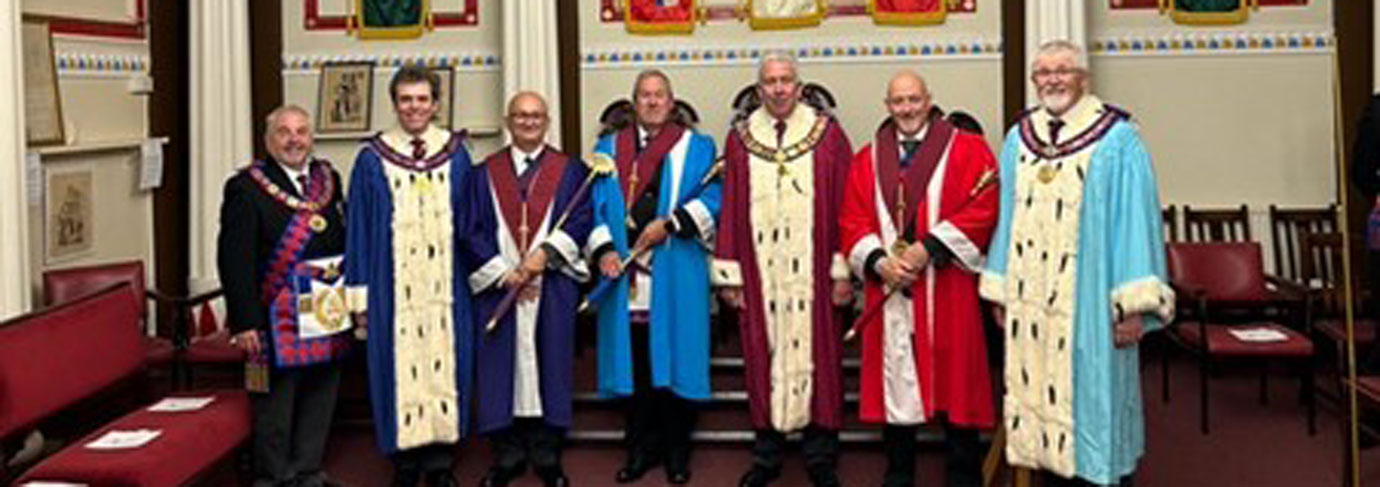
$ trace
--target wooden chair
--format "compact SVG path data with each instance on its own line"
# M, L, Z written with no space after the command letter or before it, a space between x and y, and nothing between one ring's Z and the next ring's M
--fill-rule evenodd
M1185 204L1183 214L1185 242L1248 242L1252 240L1249 218L1248 207L1243 204L1239 208L1231 209L1195 209L1191 206Z
M1267 367L1278 362L1290 362L1298 368L1301 382L1301 399L1307 408L1309 434L1316 432L1316 410L1314 398L1313 369L1314 345L1307 330L1297 330L1285 324L1303 317L1304 291L1289 282L1269 279L1264 272L1260 246L1254 242L1216 242L1212 243L1175 243L1167 245L1169 274L1180 300L1179 308L1193 310L1189 318L1181 318L1170 324L1167 335L1199 358L1200 398L1200 429L1205 434L1209 432L1209 375L1212 367L1225 361L1255 361L1261 366L1260 399L1263 404L1268 401ZM1284 338L1279 341L1264 342L1243 340L1239 334L1250 329L1264 329L1276 331ZM1168 365L1166 356L1162 369L1164 388L1162 393L1168 401Z
M1168 205L1162 209L1162 220L1164 228L1164 235L1166 242L1175 242L1179 241L1178 219L1178 213L1175 205Z
M1300 208L1282 209L1272 204L1269 209L1275 275L1308 286L1308 282L1302 279L1301 264L1303 243L1305 238L1311 235L1336 231L1337 216L1335 204L1319 208Z

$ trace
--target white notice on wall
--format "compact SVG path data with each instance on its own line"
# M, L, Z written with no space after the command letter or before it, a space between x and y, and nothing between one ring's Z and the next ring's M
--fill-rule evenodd
M36 152L30 152L26 154L25 167L25 179L27 199L27 204L31 206L36 206L41 204L42 198L42 176L41 155Z
M150 138L143 142L141 150L141 161L139 185L139 190L150 190L158 188L161 184L163 172L163 156L162 139Z

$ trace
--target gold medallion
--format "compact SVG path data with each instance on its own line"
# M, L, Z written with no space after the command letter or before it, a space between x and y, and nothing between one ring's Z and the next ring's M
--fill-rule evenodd
M1038 180L1043 183L1047 184L1053 181L1057 177L1058 170L1051 165L1044 165L1040 167L1037 176Z
M787 160L787 156L784 150L777 150L774 154L773 158L774 158L775 162L779 163L783 163Z
M321 214L315 214L310 217L308 224L311 230L317 233L321 233L325 231L328 226L327 220Z
M910 244L904 240L899 238L894 241L891 247L891 255L894 257L899 258L905 254L908 249Z
M336 332L342 330L347 315L343 288L320 290L311 297L315 305L312 313L322 328L330 332Z

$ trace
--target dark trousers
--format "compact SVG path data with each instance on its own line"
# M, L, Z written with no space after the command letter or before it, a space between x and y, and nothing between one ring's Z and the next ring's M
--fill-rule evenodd
M489 434L489 439L494 459L493 469L502 472L510 478L520 474L529 462L534 470L543 480L562 475L561 460L561 446L564 435L563 429L547 425L541 418L515 418L512 425Z
M1043 476L1043 483L1044 487L1097 487L1099 485L1077 477L1071 478L1065 478L1049 472L1045 472ZM1118 487L1133 487L1133 475L1127 475L1120 480L1116 485Z
M626 401L626 442L630 463L635 459L648 463L655 463L664 460L669 471L684 471L688 469L691 446L691 437L696 421L697 405L693 402L680 397L668 389L657 389L652 387L647 325L635 323L632 327L632 353L635 394Z
M838 431L823 429L812 425L804 429L801 447L808 470L813 471L820 469L835 470L839 449ZM753 457L754 466L778 473L781 469L786 442L786 434L775 430L756 430Z
M333 414L341 373L341 366L338 362L295 368L275 369L270 373L268 393L252 393L253 423L253 451L255 486L299 485L318 486L322 481L321 464Z
M981 483L981 464L983 452L977 429L950 427L945 432L946 468L946 485L950 487L979 487ZM917 446L916 437L918 426L886 425L883 431L884 446L888 463L883 483L883 487L913 487L915 474Z
M1357 349L1358 362L1357 371L1358 375L1369 375L1380 374L1380 340L1375 340L1366 349ZM1368 281L1371 293L1380 293L1380 252L1368 251L1366 260ZM1366 310L1371 318L1380 318L1380 306L1373 303L1365 303L1370 307ZM1359 293L1360 289L1353 292Z
M415 476L425 472L453 471L455 452L455 444L444 443L442 444L431 444L399 451L392 455L395 473L407 472L402 476Z

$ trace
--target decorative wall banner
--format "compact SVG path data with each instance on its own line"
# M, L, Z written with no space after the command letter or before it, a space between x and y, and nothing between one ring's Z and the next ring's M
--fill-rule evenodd
M626 0L628 4L623 17L627 31L634 34L689 34L693 32L697 18L696 0Z
M1252 10L1257 10L1263 6L1307 6L1307 0L1109 0L1111 9L1115 10L1132 9L1157 9L1163 14L1167 14L1175 23L1185 25L1225 25L1245 23L1248 19Z
M827 14L828 10L825 0L746 0L745 11L751 28L755 30L766 30L789 29L812 27L818 25Z
M331 3L331 0L303 0L303 23L305 30L311 31L332 30L355 32L363 25L358 14L363 11L359 0L334 0L346 4L345 14L322 14L321 3ZM422 21L429 28L466 27L478 25L478 0L411 0L426 5L428 14Z
M45 215L45 256L48 263L81 254L94 248L93 235L93 175L90 167L82 170L73 171L51 172L47 175L45 191L46 198Z
M374 63L368 62L345 62L322 65L319 84L317 111L317 133L352 132L367 131L370 127L370 119L372 103Z
M945 22L950 4L960 5L964 2L960 0L869 0L869 10L872 14L875 23L879 25L937 25Z
M695 0L694 21L701 23L731 21L737 22L752 19L742 0ZM872 7L874 0L829 0L819 3L823 5L823 12L819 18L875 16ZM976 12L978 0L881 0L905 9L902 12L909 12L914 9L905 8L907 3L919 3L942 2L947 14L970 14ZM624 6L628 0L600 0L599 17L602 22L609 23L618 22L627 23L627 15ZM760 6L775 3L784 3L779 0L753 0ZM789 2L804 5L811 2L807 0L789 0ZM772 19L762 17L757 21L771 23ZM898 9L894 8L884 8L882 12L889 12ZM679 0L680 5L690 0ZM657 3L665 3L669 0L662 0ZM630 32L637 33L630 28Z

